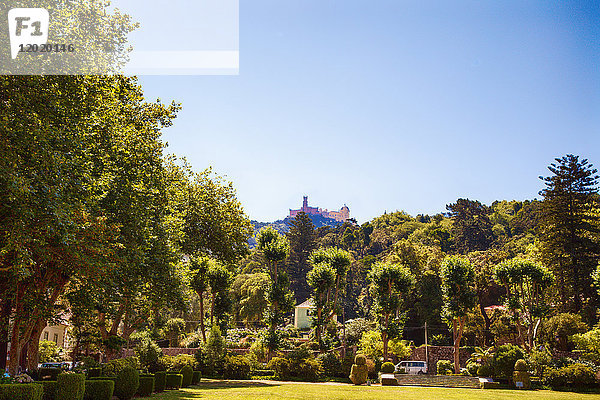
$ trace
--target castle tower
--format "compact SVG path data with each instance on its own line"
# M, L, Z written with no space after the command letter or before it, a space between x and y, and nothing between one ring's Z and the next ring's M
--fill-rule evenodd
M307 212L308 208L308 196L304 196L303 199L303 203L302 210L305 212Z

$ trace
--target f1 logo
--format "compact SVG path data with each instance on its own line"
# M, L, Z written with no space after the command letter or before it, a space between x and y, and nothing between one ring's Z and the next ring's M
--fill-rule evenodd
M14 60L23 46L32 45L38 45L46 44L48 38L49 22L49 14L47 10L43 8L14 8L8 11L8 17L9 31L11 46L11 56Z

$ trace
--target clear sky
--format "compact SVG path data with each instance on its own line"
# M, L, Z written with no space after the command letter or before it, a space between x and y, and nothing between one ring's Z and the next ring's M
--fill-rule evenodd
M463 196L488 204L497 199L534 199L543 185L537 176L547 174L546 166L556 157L571 153L583 156L600 168L600 4L596 1L532 1L270 0L241 0L239 7L240 76L144 76L139 79L149 99L178 100L184 107L173 126L163 132L171 153L187 157L197 171L209 166L232 180L247 213L253 220L270 221L285 217L289 208L300 208L303 195L309 195L310 205L337 210L345 203L360 224L387 211L404 210L411 214L445 212L445 205ZM167 2L156 2L157 6L138 6L127 10L143 25L158 17ZM194 14L194 2L188 1L190 14Z

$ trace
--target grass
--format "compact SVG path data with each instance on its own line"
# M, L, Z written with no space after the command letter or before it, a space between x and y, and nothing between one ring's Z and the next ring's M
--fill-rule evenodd
M233 400L244 399L248 400L279 399L314 400L449 400L510 400L514 399L531 400L590 400L600 398L599 394L588 394L548 391L489 390L473 389L406 387L355 386L348 384L323 384L266 382L216 381L203 381L198 386L174 391L168 391L151 397L156 400L192 400L196 399L211 400Z

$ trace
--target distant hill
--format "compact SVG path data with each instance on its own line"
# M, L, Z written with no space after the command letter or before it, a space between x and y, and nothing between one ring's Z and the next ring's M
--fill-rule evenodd
M291 223L294 218L286 217L285 219L272 222L261 222L252 220L251 222L254 228L254 233L253 237L249 239L248 243L250 248L254 248L256 245L255 235L264 227L272 227L281 234L285 234L290 230ZM327 218L320 215L308 215L311 220L315 226L315 228L326 226L338 226L344 223L331 218Z

